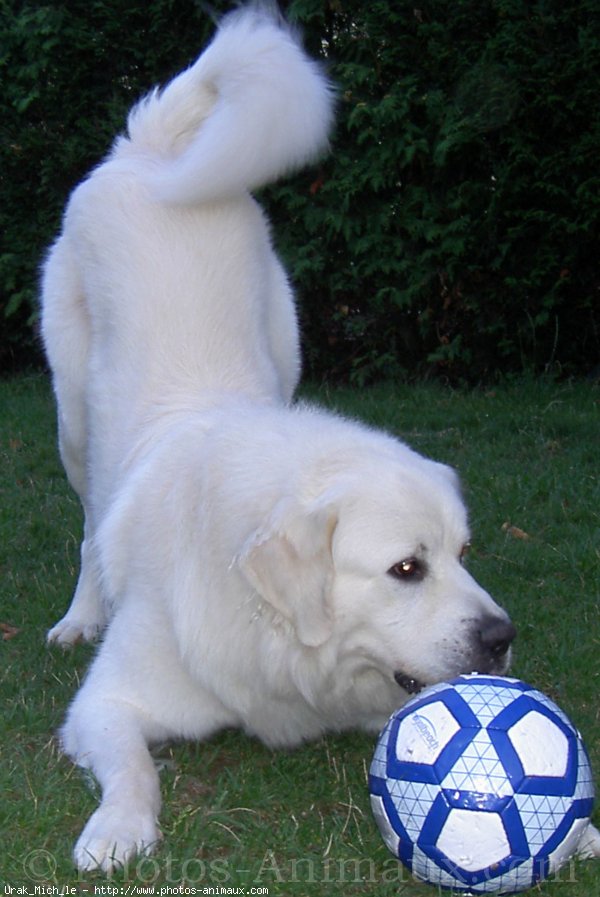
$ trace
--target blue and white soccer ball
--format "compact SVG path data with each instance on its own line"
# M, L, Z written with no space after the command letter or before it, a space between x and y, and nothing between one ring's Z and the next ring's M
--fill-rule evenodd
M508 894L524 890L547 877L572 857L590 821L594 796L590 764L582 739L565 714L545 695L516 679L473 674L428 688L393 714L380 736L370 768L369 785L373 812L387 847L421 880L472 894Z

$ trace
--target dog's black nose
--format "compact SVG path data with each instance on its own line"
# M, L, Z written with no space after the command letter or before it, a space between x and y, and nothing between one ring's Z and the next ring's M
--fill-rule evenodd
M483 651L494 660L499 660L507 653L510 646L516 635L516 629L510 620L494 617L490 617L483 622L479 631L480 643Z

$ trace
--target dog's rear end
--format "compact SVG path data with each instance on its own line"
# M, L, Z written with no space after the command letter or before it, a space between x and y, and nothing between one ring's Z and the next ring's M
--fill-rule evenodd
M291 33L257 4L225 18L214 40L196 63L161 91L156 90L132 109L127 135L117 140L109 157L73 193L65 215L62 234L48 255L43 274L42 331L58 404L60 451L67 473L85 508L85 528L80 579L69 613L49 632L49 639L64 644L94 636L107 620L96 571L94 533L131 464L180 414L235 392L273 402L288 402L298 381L300 365L295 310L287 278L272 248L267 223L249 191L309 161L325 148L332 117L332 92L320 68L306 57Z

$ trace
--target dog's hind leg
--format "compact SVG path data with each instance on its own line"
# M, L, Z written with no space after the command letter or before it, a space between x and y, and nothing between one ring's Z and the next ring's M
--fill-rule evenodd
M105 615L96 570L93 531L91 520L88 475L88 445L86 399L90 327L83 291L73 251L67 238L63 236L54 245L46 261L42 283L42 334L53 377L53 383L58 409L59 450L70 483L82 502L85 516L84 530L85 534L81 549L81 566L78 584L68 614L48 632L48 640L67 646L82 638L87 640L96 636L105 623Z
M47 642L56 643L64 647L69 647L79 640L90 641L96 638L105 625L107 620L98 580L97 568L93 538L86 535L81 544L80 552L81 564L76 588L68 612L47 632ZM87 521L84 526L87 534L88 526Z
M278 260L274 259L269 262L269 277L268 288L265 292L265 330L268 341L268 350L276 371L282 400L287 403L291 401L299 381L301 369L301 361L299 339L299 332L293 296L286 274Z

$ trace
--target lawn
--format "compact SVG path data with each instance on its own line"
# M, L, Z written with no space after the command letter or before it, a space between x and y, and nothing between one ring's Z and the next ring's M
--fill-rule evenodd
M513 672L550 694L562 706L585 736L595 769L600 771L600 469L600 390L592 384L557 384L529 381L478 391L451 391L432 385L375 388L371 390L309 390L310 397L351 415L394 431L423 453L453 464L460 472L472 517L473 545L468 565L477 578L510 612L519 629ZM0 879L5 894L24 884L32 895L54 885L92 892L106 881L97 875L79 876L69 860L73 842L96 800L95 785L60 755L54 734L94 650L82 645L67 653L45 647L45 631L65 612L76 577L81 514L57 458L52 396L43 376L0 381L0 653L1 722ZM166 886L243 888L273 895L397 895L425 897L438 891L414 882L388 854L371 819L365 779L374 739L362 734L329 737L294 752L272 752L237 732L226 732L204 744L167 745L157 753L165 802L162 820L164 843L156 856L134 861L111 879L122 894L134 886ZM559 877L532 891L538 897L594 897L600 893L600 863L570 863Z

